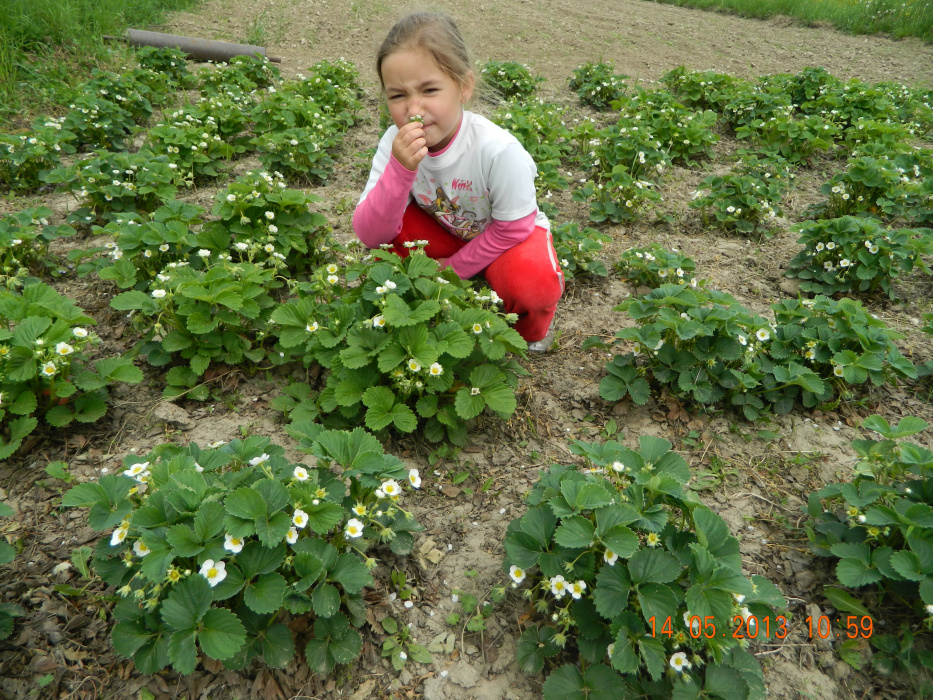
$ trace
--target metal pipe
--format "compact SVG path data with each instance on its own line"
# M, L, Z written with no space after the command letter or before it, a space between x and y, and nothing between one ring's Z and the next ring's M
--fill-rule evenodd
M272 62L281 63L281 58L267 57L265 48L258 46L203 39L142 30L128 29L124 40L131 45L140 46L150 46L160 48L177 48L184 52L189 57L197 60L228 61L235 56L259 54Z

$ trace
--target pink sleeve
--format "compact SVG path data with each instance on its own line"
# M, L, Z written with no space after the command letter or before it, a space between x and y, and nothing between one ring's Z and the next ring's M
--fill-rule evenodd
M382 244L391 242L401 230L403 217L407 207L411 188L416 178L417 172L408 170L391 155L387 166L374 187L358 205L353 215L353 227L359 239L369 248L376 248Z
M504 252L527 239L535 228L536 212L512 221L503 221L493 220L480 235L468 242L463 248L448 259L449 264L460 277L465 279L473 277L487 267Z

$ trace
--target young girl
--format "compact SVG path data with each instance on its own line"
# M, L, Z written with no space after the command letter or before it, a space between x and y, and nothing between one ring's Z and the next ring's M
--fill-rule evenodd
M463 109L475 89L469 53L454 22L443 14L417 13L405 17L394 26L380 48L376 64L393 123L379 142L369 179L354 214L353 225L360 240L371 249L390 242L398 255L407 256L406 241L428 240L425 253L466 279L482 273L491 287L503 300L504 311L519 314L516 328L533 351L545 352L552 341L552 324L557 302L563 291L563 278L552 242L547 218L538 210L535 193L536 168L530 156L512 135L481 116Z

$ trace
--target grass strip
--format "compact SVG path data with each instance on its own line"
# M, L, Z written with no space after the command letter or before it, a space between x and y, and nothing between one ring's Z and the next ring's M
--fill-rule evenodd
M796 18L806 25L828 23L840 30L854 34L868 34L883 33L897 38L916 37L928 42L933 42L933 2L927 0L657 0L652 1L685 7L734 13L746 17L765 19L780 15Z

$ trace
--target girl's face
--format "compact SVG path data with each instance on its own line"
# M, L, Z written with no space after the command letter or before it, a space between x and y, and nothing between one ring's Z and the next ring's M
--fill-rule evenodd
M417 115L421 118L426 142L430 152L441 150L450 143L460 123L463 105L471 97L474 83L472 70L465 81L459 82L444 72L429 53L422 49L405 49L386 56L383 60L381 70L389 112L396 126L401 128Z

